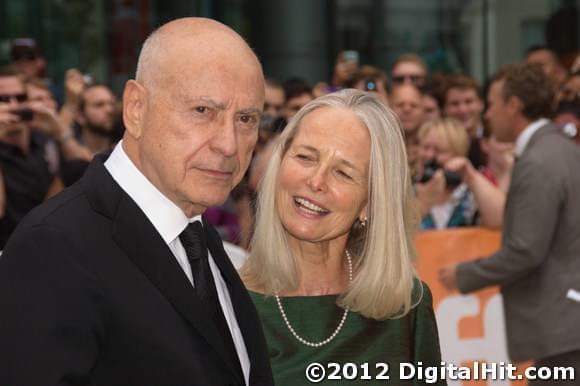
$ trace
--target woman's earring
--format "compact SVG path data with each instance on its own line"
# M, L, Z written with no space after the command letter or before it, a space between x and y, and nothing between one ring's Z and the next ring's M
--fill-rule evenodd
M365 217L361 220L359 219L360 224L363 228L367 226L368 219L369 218Z

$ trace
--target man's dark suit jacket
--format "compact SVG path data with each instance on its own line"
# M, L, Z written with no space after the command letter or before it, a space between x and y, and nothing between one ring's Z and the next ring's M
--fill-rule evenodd
M34 211L24 220L10 240L0 260L0 385L13 386L92 385L129 386L244 385L232 363L228 361L222 337L204 313L199 299L173 254L142 211L112 178L103 165L103 157L91 164L84 177L76 184ZM273 381L261 325L254 307L240 279L226 255L218 235L210 225L204 224L209 249L226 282L251 363L250 385L272 385Z

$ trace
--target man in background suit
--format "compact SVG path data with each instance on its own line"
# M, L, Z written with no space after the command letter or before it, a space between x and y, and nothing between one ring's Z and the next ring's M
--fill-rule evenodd
M488 97L489 106L486 117L497 140L503 142L516 141L516 161L507 198L501 249L492 256L453 266L444 267L440 272L441 281L450 289L457 288L464 294L492 285L499 285L503 296L509 354L513 361L535 360L537 366L575 366L577 378L580 367L580 244L580 150L573 142L566 138L545 118L550 116L554 90L539 66L532 64L516 64L507 67L497 75L491 85Z
M97 156L81 180L54 199L33 211L23 222L8 243L0 262L0 385L90 385L156 386L165 385L273 385L272 377L258 316L213 227L196 222L207 207L221 204L246 172L257 137L259 120L264 101L264 82L261 67L255 55L239 35L224 25L208 19L186 18L167 23L145 41L138 62L136 80L129 80L123 93L123 118L127 133L109 157ZM207 267L204 275L199 273L199 265ZM207 294L215 294L211 303Z

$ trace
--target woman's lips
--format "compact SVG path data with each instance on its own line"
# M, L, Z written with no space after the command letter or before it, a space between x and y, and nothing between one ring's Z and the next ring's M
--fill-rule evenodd
M302 197L293 197L293 203L296 210L302 215L309 218L320 218L326 216L331 212L329 210L310 200Z

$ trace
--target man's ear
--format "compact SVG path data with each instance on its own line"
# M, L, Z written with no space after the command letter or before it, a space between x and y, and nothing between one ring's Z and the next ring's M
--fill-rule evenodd
M517 113L521 113L523 108L523 104L521 100L516 96L510 96L507 101L507 105L509 109L513 114Z
M141 136L145 112L147 104L147 90L135 80L128 80L125 86L123 94L123 122L127 133L133 138L137 139Z

